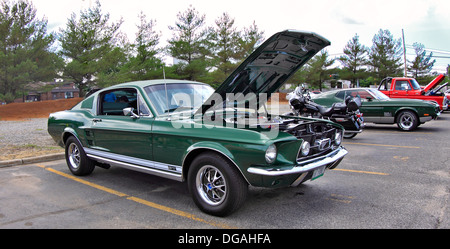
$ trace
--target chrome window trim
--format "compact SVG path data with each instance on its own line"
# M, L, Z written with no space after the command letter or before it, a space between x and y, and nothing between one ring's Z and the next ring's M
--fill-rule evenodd
M156 117L155 116L152 110L148 105L144 97L141 93L139 88L137 87L131 86L129 86L125 87L120 87L112 89L108 89L107 91L100 91L95 95L96 100L93 101L93 110L95 110L95 116L106 116L104 115L99 114L100 103L101 99L100 96L107 92L117 91L123 89L132 89L136 90L137 96L137 106L138 114L140 113L139 106L139 102L142 101L143 103L147 108L149 112L149 115L139 115L139 117L152 118Z

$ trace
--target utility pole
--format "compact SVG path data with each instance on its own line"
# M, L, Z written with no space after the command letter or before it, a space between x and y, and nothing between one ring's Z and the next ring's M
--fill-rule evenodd
M404 77L408 76L407 75L407 68L406 55L405 40L404 35L404 31L402 28L402 36L403 46L404 62Z

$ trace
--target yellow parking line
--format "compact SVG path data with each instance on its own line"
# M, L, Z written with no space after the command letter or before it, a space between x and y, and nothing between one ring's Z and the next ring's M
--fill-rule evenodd
M336 170L336 168L332 170L341 171L349 172L360 173L368 174L381 175L390 175L387 173L378 172L362 171L357 170L341 169L337 168Z
M379 144L362 143L349 142L345 142L345 144L361 145L374 146L390 147L405 148L409 148L420 149L420 147L414 146L407 146L395 145Z
M47 168L47 167L40 165L36 165L47 170L51 172L70 179L89 186L118 196L121 197L123 197L128 196L128 195L118 191L93 183L83 180L71 175L55 170L51 168Z
M167 212L193 220L224 229L237 229L237 227L228 226L228 225L221 223L214 222L205 220L187 212L182 211L165 206L158 204L139 198L131 196L126 199L130 200L143 204L147 206Z
M75 176L58 171L52 168L49 168L43 165L35 165L42 168L46 170L59 175L75 181L89 186L106 192L112 194L116 195L120 197L126 197L126 199L157 209L166 212L200 222L216 227L224 229L235 229L237 228L221 223L214 222L212 221L208 221L187 212L182 211L165 206L152 202L136 197L127 195L127 194L106 187L75 177Z

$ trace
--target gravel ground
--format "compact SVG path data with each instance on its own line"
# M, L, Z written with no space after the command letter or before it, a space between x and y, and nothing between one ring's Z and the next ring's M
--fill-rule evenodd
M40 118L36 119L31 119L23 121L0 121L0 160L6 160L26 157L30 157L36 155L41 155L49 153L63 152L62 148L58 146L47 132L47 118Z

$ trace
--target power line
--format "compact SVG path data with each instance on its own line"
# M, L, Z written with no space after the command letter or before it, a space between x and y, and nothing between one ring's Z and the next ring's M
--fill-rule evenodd
M431 58L450 58L450 56L446 56L432 55ZM416 54L408 53L405 55L412 56L418 56Z
M442 49L426 48L424 46L424 50L427 51L429 51L437 53L450 54L450 51L440 50ZM414 46L410 45L406 45L407 48L414 49Z
M450 56L434 56L434 55L430 57L435 58L446 58L450 59Z

